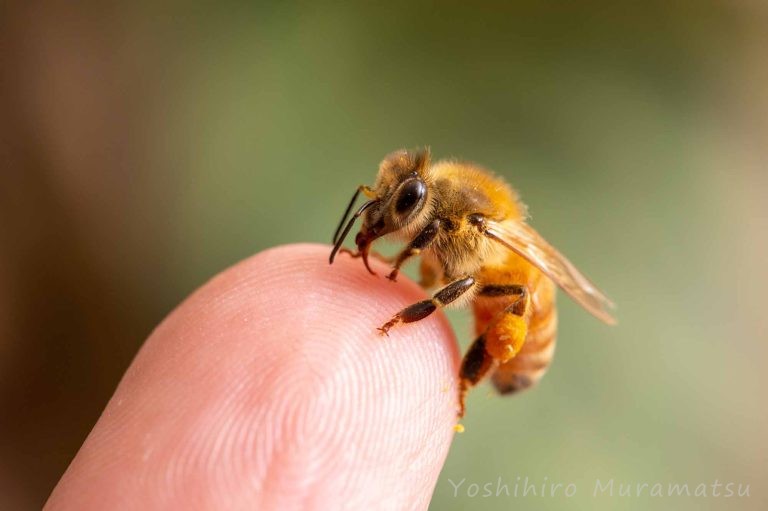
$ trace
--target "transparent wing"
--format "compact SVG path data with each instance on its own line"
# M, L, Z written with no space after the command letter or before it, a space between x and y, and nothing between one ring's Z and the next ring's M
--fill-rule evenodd
M615 305L585 276L569 261L543 238L539 233L525 223L510 221L502 222L486 221L485 235L526 259L550 278L565 292L574 300L597 318L608 324L617 323L610 311Z

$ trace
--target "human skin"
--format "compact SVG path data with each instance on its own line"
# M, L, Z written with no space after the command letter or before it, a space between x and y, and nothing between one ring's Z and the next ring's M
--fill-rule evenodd
M131 364L103 413L47 502L45 510L160 509L423 509L427 507L450 444L457 413L457 376L459 359L453 335L442 312L419 322L395 327L386 338L375 330L398 310L425 297L424 292L403 274L395 284L384 278L388 269L380 261L371 261L380 278L371 277L360 261L341 255L331 267L327 261L329 246L292 245L266 250L224 271L191 295L156 328Z

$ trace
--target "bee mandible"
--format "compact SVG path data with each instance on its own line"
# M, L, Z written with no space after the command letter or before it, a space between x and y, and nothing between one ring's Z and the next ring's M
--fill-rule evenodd
M611 301L569 261L526 223L526 209L515 191L499 177L475 164L449 160L431 163L429 149L412 151L402 150L390 154L381 162L374 187L360 186L350 202L333 237L334 247L330 257L330 263L341 250L361 259L370 273L369 256L372 242L389 234L406 242L406 247L392 259L393 267L387 278L395 281L402 265L413 256L420 256L420 283L424 288L440 287L431 298L411 305L399 311L378 330L385 334L398 325L422 320L441 307L471 305L474 313L476 338L462 360L459 377L458 416L464 417L466 393L489 373L498 392L510 394L529 388L541 379L551 362L554 352L557 323L555 300L555 284L590 313L607 324L614 324ZM340 248L356 220L362 216L362 226L355 238L357 252ZM361 192L369 199L346 222Z

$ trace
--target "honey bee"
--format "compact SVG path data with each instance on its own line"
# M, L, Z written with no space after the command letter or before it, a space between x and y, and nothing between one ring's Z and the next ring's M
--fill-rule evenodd
M489 373L498 393L511 394L529 388L541 379L553 358L556 334L555 284L590 313L607 324L614 324L611 301L560 253L526 223L526 208L520 201L516 192L499 177L475 164L446 160L431 163L429 149L413 151L401 150L389 155L381 162L374 187L360 186L354 195L333 237L334 247L330 256L330 264L340 250L361 259L370 273L375 274L369 265L369 254L372 242L386 235L392 235L408 243L390 262L394 264L388 278L394 282L402 265L411 257L420 256L420 284L426 288L441 286L431 298L403 308L377 330L384 334L398 325L422 320L441 307L472 305L477 337L463 358L459 376L458 417L464 417L466 393ZM362 215L363 224L355 239L357 252L340 248L355 222ZM347 220L361 192L369 199Z

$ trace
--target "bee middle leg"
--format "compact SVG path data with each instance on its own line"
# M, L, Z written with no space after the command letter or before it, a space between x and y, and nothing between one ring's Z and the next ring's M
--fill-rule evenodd
M438 279L437 273L433 267L424 259L422 259L419 270L420 277L419 284L421 287L426 289L431 288L437 283Z
M397 313L386 323L377 330L386 335L392 327L400 323L411 323L425 318L435 311L439 307L443 307L456 300L475 286L476 282L473 277L466 277L452 282L435 293L431 299L418 302L403 309Z

